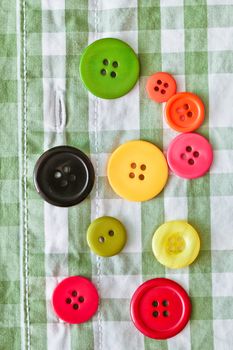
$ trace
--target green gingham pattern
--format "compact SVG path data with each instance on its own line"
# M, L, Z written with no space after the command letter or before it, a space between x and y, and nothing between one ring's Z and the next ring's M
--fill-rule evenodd
M233 0L7 0L1 0L0 5L0 102L1 106L0 155L0 350L34 350L132 350L231 350L233 346L233 242L232 234L233 182L233 135L232 112L233 90ZM206 119L199 132L209 138L214 147L215 159L209 175L193 181L186 181L171 174L167 187L156 199L144 203L130 203L118 198L109 187L106 175L106 163L110 153L120 144L131 139L145 139L165 150L176 134L162 121L162 106L148 99L145 92L145 81L150 74L161 70L171 72L177 80L179 91L186 90L199 94L206 106ZM33 168L38 157L48 148L65 143L79 148L91 156L96 170L96 183L90 198L72 208L56 208L45 203L35 191L33 183ZM159 276L169 277L182 284L192 298L193 311L190 323L178 336L166 341L157 341L146 338L137 331L130 320L129 305L132 294L142 281ZM90 42L103 37L117 37L129 43L139 55L141 66L140 81L129 94L122 98L110 101L98 99L87 92L81 83L78 68L82 51ZM166 220L187 219L201 233L201 253L191 267L178 270L167 270L154 259L151 248L151 239L156 228ZM78 326L65 324L54 315L50 301L53 289L64 277L78 274L91 278L98 288L101 300L98 314L89 322ZM91 220L102 215L117 216L128 229L128 242L122 253L115 257L103 259L91 254L86 242L86 230Z

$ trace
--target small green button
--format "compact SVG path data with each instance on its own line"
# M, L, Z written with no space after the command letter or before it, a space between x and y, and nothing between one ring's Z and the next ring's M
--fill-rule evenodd
M138 57L130 46L124 42L118 39L108 38L101 39L94 42L85 49L81 58L80 67L80 72L81 78L86 88L96 96L106 99L112 99L120 97L129 92L137 82L139 74L139 64Z
M126 231L122 223L118 220L112 217L105 216L95 219L91 224L88 229L87 234L87 241L90 248L95 254L104 257L109 257L118 254L123 248L126 242Z

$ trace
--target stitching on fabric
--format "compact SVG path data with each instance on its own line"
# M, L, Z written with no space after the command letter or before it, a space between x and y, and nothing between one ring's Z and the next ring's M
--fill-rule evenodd
M30 318L29 309L30 311L29 302L29 275L28 254L29 254L28 250L29 246L28 239L28 219L27 196L27 56L26 58L27 50L27 46L26 23L26 0L24 0L23 3L23 80L24 84L23 93L24 94L23 99L23 139L24 137L23 146L24 150L23 157L23 164L24 162L23 171L23 179L24 195L23 199L24 205L24 246L25 280L25 293L26 315L26 323L27 349L30 350Z
M99 183L98 179L99 169L98 145L98 117L99 105L99 101L97 97L95 97L94 102L94 113L95 135L95 143L96 165L96 217L100 216L99 215ZM102 350L102 331L101 314L100 309L99 307L98 314L98 318L97 316L98 322L99 344L99 350ZM100 289L101 277L101 258L97 256L96 260L97 264L97 284L99 291ZM94 7L94 15L95 31L97 37L98 31L98 0L95 0Z

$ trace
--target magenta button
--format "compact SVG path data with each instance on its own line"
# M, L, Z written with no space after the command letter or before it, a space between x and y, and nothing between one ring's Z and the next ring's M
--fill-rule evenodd
M183 178L192 179L200 177L204 175L209 169L212 163L213 159L213 152L212 147L208 140L202 136L196 133L185 133L177 136L170 144L168 148L167 155L167 159L170 169L177 175Z

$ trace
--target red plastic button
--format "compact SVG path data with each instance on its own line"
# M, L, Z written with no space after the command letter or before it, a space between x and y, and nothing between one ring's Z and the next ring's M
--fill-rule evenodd
M89 320L96 312L98 307L98 303L99 297L96 289L92 282L86 278L81 276L73 276L65 279L58 284L54 291L52 298L52 302L54 310L58 317L64 321L71 324L77 324L85 322Z
M165 109L165 117L167 122L170 127L177 131L182 132L188 132L193 131L199 127L203 123L205 114L204 105L200 98L196 95L192 93L188 92L183 92L175 94L166 104Z
M136 327L145 335L151 338L158 339L167 339L176 335L184 328L189 320L191 311L191 303L188 295L184 289L178 284L170 279L162 278L155 278L144 283L137 289L132 298L131 303L131 317Z
M156 102L160 103L168 101L176 92L176 82L173 77L169 74L164 72L158 72L149 77L147 81L146 88L148 94L150 98Z
M213 152L211 144L202 136L196 133L179 134L170 144L168 148L167 154L167 158L170 169L177 175L184 178L191 179L197 178L203 176L209 169L212 163L213 159Z

